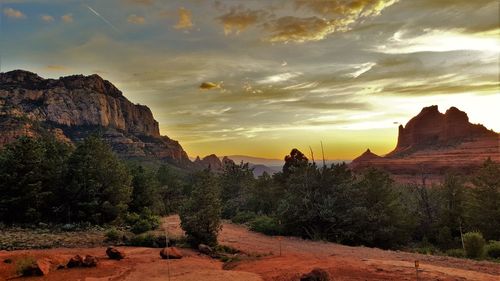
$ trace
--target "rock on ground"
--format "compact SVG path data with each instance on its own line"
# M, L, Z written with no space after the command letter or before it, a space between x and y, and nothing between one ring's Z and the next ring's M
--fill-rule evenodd
M300 281L330 281L331 279L329 274L326 270L319 268L314 268L312 271L306 274L302 275Z
M184 256L182 254L177 248L173 247L169 247L162 249L160 252L160 256L164 259L180 259Z
M112 247L108 247L106 251L107 256L111 259L116 260L120 260L124 258L125 258L125 253L116 248Z

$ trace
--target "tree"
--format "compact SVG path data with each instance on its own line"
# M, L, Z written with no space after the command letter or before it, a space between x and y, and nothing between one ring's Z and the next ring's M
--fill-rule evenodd
M127 209L127 204L129 203L132 190L131 185L131 178L124 164L117 158L108 145L103 142L96 136L92 135L79 144L68 160L67 172L65 174L66 185L62 186L60 192L61 197L59 201L64 203L61 207L62 214L66 215L68 221L84 221L97 224L101 224L111 222L124 214Z
M440 204L441 208L439 212L439 230L437 238L437 241L440 246L445 249L453 246L453 237L460 237L460 231L466 215L466 204L468 200L467 192L462 178L454 174L447 174L443 184L439 191L441 194L440 198L443 203Z
M289 175L291 173L293 173L294 169L307 166L309 162L307 157L300 151L296 148L292 149L291 153L285 157L285 163L283 167L283 173L285 177Z
M472 197L469 216L469 223L471 227L479 229L487 240L491 239L496 240L500 240L500 164L495 162L488 158L473 176L472 181L475 187L472 190Z
M393 188L393 181L387 173L380 170L370 168L362 174L362 178L355 184L355 202L353 202L354 207L350 213L352 218L354 238L353 243L358 244L388 248L407 242L408 236L407 230L408 230L406 218L408 217L402 205L398 195Z
M164 212L164 208L163 203L159 195L161 195L160 186L153 172L147 170L141 166L135 165L129 166L130 173L132 176L132 188L131 201L129 205L129 211L139 213L143 211L144 208L148 208L155 214L160 214Z
M265 215L270 215L275 213L277 209L277 205L276 202L278 202L283 198L284 192L284 188L273 180L273 178L265 171L261 176L259 176L249 188L246 200L246 205L249 211L257 214L261 213Z
M223 170L219 177L219 180L221 188L221 198L223 206L222 213L222 217L227 219L235 216L240 210L245 209L245 204L249 191L254 183L254 176L252 171L249 167L249 163L242 163L237 165L231 161L227 161L224 165Z
M181 225L186 233L188 241L191 245L195 246L201 243L213 246L217 244L217 235L221 228L221 212L220 187L214 174L208 169L193 174L192 192L180 211Z
M160 192L164 207L164 213L167 214L178 212L182 202L185 186L184 182L169 166L165 165L161 165L158 169L156 173L156 178L160 185Z
M7 146L0 152L0 220L8 223L17 222L36 222L42 220L52 220L53 214L52 208L57 187L61 184L61 177L64 165L70 151L70 147L63 143L59 142L52 137L34 138L26 137L22 137Z

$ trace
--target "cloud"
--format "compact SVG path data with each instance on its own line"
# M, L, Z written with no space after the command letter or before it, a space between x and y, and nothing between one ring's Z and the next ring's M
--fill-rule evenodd
M192 14L190 10L188 10L183 7L180 7L178 11L179 18L177 24L173 27L176 29L191 29L193 26L192 18Z
M469 34L459 32L462 30L428 30L426 33L415 36L406 36L405 31L398 31L393 36L386 44L380 45L375 50L385 53L396 54L422 52L445 52L461 50L498 52L498 34L484 35Z
M20 11L12 8L6 8L2 10L6 16L10 18L17 19L25 19L26 17L26 15Z
M301 18L290 16L286 16L272 21L265 24L265 30L272 34L267 38L271 42L297 42L316 41L324 39L330 33L334 32L334 26L328 21L317 17Z
M258 83L263 84L273 83L277 83L287 81L293 78L300 76L302 73L297 72L291 73L293 72L285 72L287 73L283 73L269 76L263 79L258 81Z
M295 3L298 8L305 8L324 16L332 16L341 18L349 17L353 17L357 18L362 17L366 17L379 15L383 9L399 1L397 0L351 0L347 1L343 0L295 0Z
M47 23L54 22L54 17L49 15L41 15L41 20Z
M353 24L370 17L378 16L382 10L396 3L399 0L353 0L349 1L331 0L296 0L295 4L298 9L306 9L320 15L309 17L285 16L269 22L265 23L265 30L271 33L267 39L271 42L295 42L299 43L309 41L318 41L337 31L345 31L350 29Z
M239 7L233 7L230 11L225 14L216 18L223 25L224 31L226 35L233 33L239 34L241 32L245 31L248 27L257 23L261 19L269 15L265 10L255 10L243 9Z
M65 23L72 23L74 21L73 16L72 14L66 14L62 16L61 15L61 20Z
M221 87L222 82L217 84L218 83L210 82L202 82L199 87L200 89L205 90L220 89Z
M131 14L133 15L128 16L127 21L129 23L140 25L144 25L146 22L144 17L135 15L136 14Z

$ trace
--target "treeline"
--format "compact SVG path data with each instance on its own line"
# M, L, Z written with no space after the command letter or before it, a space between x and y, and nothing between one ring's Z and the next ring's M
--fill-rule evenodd
M312 163L299 151L295 149L286 157L283 171L272 176L265 174L256 179L247 164L226 164L222 173L216 174L204 171L193 177L199 181L195 186L195 194L204 194L191 197L191 200L197 200L197 206L211 206L203 203L209 194L214 207L219 210L206 211L208 207L204 207L203 216L208 222L207 216L212 216L212 221L218 222L216 216L219 212L222 218L249 225L251 229L272 235L293 235L310 239L331 241L349 245L361 245L385 248L400 248L405 247L420 248L425 252L462 248L461 233L472 232L480 232L485 240L500 240L500 165L488 159L470 178L451 174L446 177L444 184L431 186L395 184L388 174L380 170L370 169L359 175L354 175L345 164L335 164L328 167ZM182 221L199 220L186 215L181 212ZM196 214L196 208L186 210L189 215Z
M61 223L118 224L127 223L131 225L133 231L141 232L155 227L159 224L157 215L169 214L178 207L177 203L183 188L181 179L167 166L162 166L156 170L146 169L139 165L120 160L98 136L90 136L75 147L57 140L48 135L40 138L22 137L0 150L0 222L7 224Z
M202 170L181 177L168 166L153 169L121 160L96 136L91 136L74 147L47 136L40 138L21 138L0 150L0 222L11 224L46 222L63 223L128 224L136 234L158 227L158 216L179 212L183 227L191 244L196 245L200 243L215 245L222 218L246 224L252 229L270 235L293 235L310 239L330 241L350 245L361 245L385 248L420 248L425 252L462 248L462 233L477 232L472 238L481 241L500 240L500 165L488 159L471 177L449 174L442 185L396 185L388 174L379 170L369 169L358 175L353 174L344 163L328 166L319 166L309 161L305 155L295 149L286 157L282 171L273 175L264 174L256 179L247 164L226 163L222 171ZM496 243L497 247L500 253L500 243Z

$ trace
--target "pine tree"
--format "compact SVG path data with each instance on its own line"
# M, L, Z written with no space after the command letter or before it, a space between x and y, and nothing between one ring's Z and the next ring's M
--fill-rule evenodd
M217 245L217 235L221 228L221 212L220 187L216 178L211 171L207 169L197 173L193 177L194 181L192 187L192 192L180 211L181 225L186 233L189 243L194 246L200 244L206 244L212 246Z

